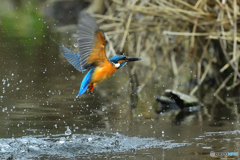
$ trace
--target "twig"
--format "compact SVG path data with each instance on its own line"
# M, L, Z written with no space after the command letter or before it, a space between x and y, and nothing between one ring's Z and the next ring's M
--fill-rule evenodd
M234 26L233 30L234 34L233 32L234 37L233 46L233 59L236 59L237 55L238 55L237 50L237 39L236 41L237 33L237 1L235 0L234 1L233 7L234 11ZM237 60L234 62L235 66L235 71L234 78L234 82L236 82L237 78L238 73L239 75L238 68L238 61L240 60Z
M190 93L190 95L192 95L196 92L198 88L202 83L210 69L212 62L213 61L210 61L202 76L199 82L198 81L198 85L196 85Z
M129 27L131 23L133 13L131 12L128 18L125 29L124 33L120 46L120 50L123 51L123 49L126 39L129 29Z

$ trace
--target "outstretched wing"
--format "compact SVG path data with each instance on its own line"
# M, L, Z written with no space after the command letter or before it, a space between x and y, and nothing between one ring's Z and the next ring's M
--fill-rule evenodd
M107 60L105 49L106 40L105 40L103 32L101 31L93 18L87 13L82 13L80 16L80 20L78 26L78 32L77 32L79 39L78 37L79 47L79 53L81 65L81 68L87 70L97 66L100 63Z
M58 44L61 49L62 53L64 53L64 55L69 62L71 64L79 71L83 72L87 70L83 69L82 69L81 65L80 62L81 64L80 55L77 53L76 53L73 51L67 48L62 45L61 45L54 40L55 39L50 38L51 40L57 44Z
M72 51L65 47L61 45L59 45L61 49L64 54L64 55L69 62L69 63L73 65L77 70L82 72L86 70L84 70L82 68L80 62L80 58L79 54Z

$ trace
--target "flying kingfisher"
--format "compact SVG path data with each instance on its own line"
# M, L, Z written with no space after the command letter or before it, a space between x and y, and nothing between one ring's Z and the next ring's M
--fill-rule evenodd
M134 57L128 57L124 55L118 55L114 56L107 60L105 49L106 41L105 36L102 30L100 30L96 22L88 13L84 12L85 13L81 13L80 18L78 25L77 36L78 34L78 45L79 53L76 53L60 45L62 51L67 60L79 71L83 72L89 70L83 79L77 97L85 93L88 88L91 93L93 90L95 85L100 82L108 78L116 72L120 68L124 66L127 62L136 61L140 60L142 58Z

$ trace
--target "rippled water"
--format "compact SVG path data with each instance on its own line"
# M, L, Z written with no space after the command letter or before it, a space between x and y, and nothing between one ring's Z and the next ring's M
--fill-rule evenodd
M129 65L120 70L111 78L97 85L93 93L83 95L79 98L75 98L78 92L84 74L77 72L64 58L55 44L47 38L34 37L25 39L6 35L2 30L0 44L0 71L1 75L0 96L0 159L21 159L41 157L45 159L91 158L100 159L104 158L129 159L193 159L210 158L209 151L222 152L237 152L240 148L240 127L237 106L228 107L217 105L206 105L198 112L184 115L181 121L175 119L179 111L171 111L161 115L156 114L155 109L159 104L155 101L156 97L163 94L165 88L160 86L166 86L170 83L168 78L159 72L162 77L160 81L158 76L148 83L146 89L140 94L146 97L139 97L136 110L131 108L131 104L135 103L131 98L129 90ZM154 83L159 81L158 89ZM29 43L21 43L25 40Z

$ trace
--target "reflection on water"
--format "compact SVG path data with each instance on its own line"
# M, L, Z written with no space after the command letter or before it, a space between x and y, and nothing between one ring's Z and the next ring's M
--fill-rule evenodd
M207 158L212 150L216 152L224 151L239 151L239 141L240 129L237 106L230 108L223 106L216 105L204 106L196 113L185 116L178 125L173 123L177 113L175 112L169 112L159 115L156 114L154 108L158 105L155 98L163 93L166 87L173 85L169 81L168 77L162 76L161 81L157 77L161 76L161 72L150 81L142 91L140 98L136 93L138 82L142 77L138 75L130 75L131 67L127 66L120 70L112 77L97 85L94 93L82 95L80 98L75 98L78 92L84 74L76 71L63 57L59 52L58 46L47 38L43 38L37 42L32 39L31 43L18 43L20 38L10 37L1 30L0 51L1 58L0 61L1 84L0 101L0 122L1 126L0 135L2 144L8 145L13 144L11 147L0 151L0 156L3 156L8 149L11 153L15 145L18 147L17 142L28 143L32 145L29 152L38 152L44 155L48 154L41 146L46 142L57 144L58 139L52 137L56 136L60 139L65 136L66 131L71 130L72 134L76 136L75 146L68 142L69 148L64 149L73 149L82 145L84 137L91 135L96 143L104 139L110 143L116 139L115 134L119 133L120 135L117 140L121 146L132 145L127 150L113 150L117 153L102 154L98 154L102 158L106 157L111 158L132 158L143 159L147 158L154 159L182 159ZM140 142L149 147L140 147L136 146ZM182 144L167 148L170 144ZM89 153L94 145L88 144L90 148ZM85 153L78 151L80 157ZM67 157L59 153L59 157ZM11 139L12 137L21 139ZM58 152L54 156L58 157ZM134 113L131 111L134 107ZM34 142L39 145L33 145ZM97 136L102 133L101 137ZM159 82L156 86L155 82ZM130 137L138 137L134 139Z

